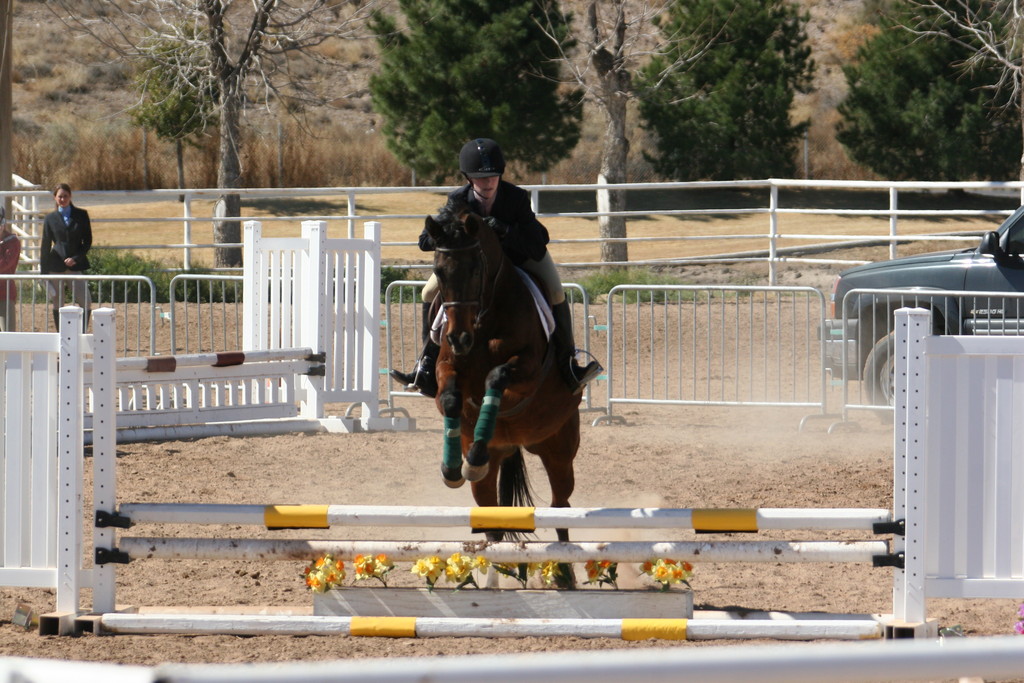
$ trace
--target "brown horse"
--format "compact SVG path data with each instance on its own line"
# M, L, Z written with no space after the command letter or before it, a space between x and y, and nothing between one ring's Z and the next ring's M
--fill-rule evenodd
M442 474L448 486L457 487L470 480L475 501L480 506L532 505L521 448L541 457L550 484L553 507L568 507L574 484L573 462L579 446L579 394L571 391L554 366L554 357L527 283L503 251L498 237L482 218L463 207L437 221L428 216L425 226L435 245L434 268L446 317L436 371L438 383L437 406L444 418L446 441ZM568 529L557 530L559 541L568 541ZM488 532L488 539L501 540L502 532Z

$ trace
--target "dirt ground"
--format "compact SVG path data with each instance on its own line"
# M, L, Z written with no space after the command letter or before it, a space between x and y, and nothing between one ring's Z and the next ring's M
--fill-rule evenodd
M808 409L623 405L614 410L627 424L592 424L601 413L584 411L573 504L579 507L791 507L836 508L890 507L892 498L892 428L890 416L866 412L828 433L838 417L807 419ZM305 434L118 444L117 497L121 502L155 502L473 505L469 487L448 490L439 477L443 427L432 400L406 397L397 401L417 422L415 431L354 434ZM41 636L11 623L16 607L23 602L40 612L54 608L53 591L34 589L0 589L0 655L136 664L272 662L624 648L701 647L750 641L625 642L617 639L541 638L378 639L311 636ZM692 583L697 612L764 610L866 614L892 612L892 571L857 564L697 563ZM117 603L155 612L171 606L251 613L268 607L310 614L313 601L300 576L304 563L285 561L249 562L137 560L117 569ZM931 600L928 614L945 627L960 626L967 636L1012 634L1019 600ZM472 536L458 529L397 530L356 527L321 531L279 531L273 537L338 539L463 540ZM265 531L236 525L201 527L165 525L134 528L126 534L235 538L267 536ZM619 531L576 533L574 540L709 540L733 536L696 536L689 531L643 533ZM873 540L867 532L807 532L762 532L758 538L797 540ZM548 487L539 460L529 455L527 462L538 505L548 504ZM619 588L648 587L633 564L620 566ZM401 562L389 578L390 586L423 586ZM832 275L828 268L804 273L795 283L826 287ZM737 276L734 268L704 275L727 281ZM554 540L553 531L542 531L538 538ZM86 590L83 608L92 603Z
M575 506L764 507L888 507L892 497L892 426L873 413L829 435L828 420L810 420L801 431L802 412L775 409L627 407L619 412L629 424L590 426L595 415L585 415L576 470ZM469 487L451 491L440 481L441 423L430 400L406 399L405 405L418 422L415 432L293 435L126 444L118 445L119 500L142 502L405 504L471 505ZM740 641L674 642L563 638L491 639L391 639L273 636L114 636L46 637L18 628L10 620L19 602L41 610L53 608L50 590L0 590L0 652L4 655L156 665L165 662L269 662L403 656L423 656L619 648L694 647ZM697 564L692 582L697 610L768 610L878 613L891 612L891 571L850 564L767 564ZM136 561L118 570L118 602L148 609L174 605L251 609L265 605L310 610L311 598L300 577L300 562L241 563ZM967 635L1012 634L1016 600L960 601L933 600L928 611L944 626L961 626ZM155 531L171 535L252 536L262 532L233 525L187 529L169 525ZM389 538L384 530L352 528L319 532L277 532L297 538ZM853 538L870 540L870 534L855 532L766 532L762 536L798 540ZM547 485L537 459L528 459L538 504L547 503ZM391 537L462 538L460 530L407 531ZM423 585L400 563L392 575L392 585ZM620 567L621 588L642 586L634 565ZM660 533L660 540L693 540L692 532ZM639 533L605 532L604 541L644 537Z

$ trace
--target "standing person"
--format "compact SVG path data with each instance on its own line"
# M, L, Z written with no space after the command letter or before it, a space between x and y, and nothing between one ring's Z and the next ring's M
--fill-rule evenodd
M514 264L543 283L555 321L555 328L551 340L555 347L555 361L564 380L573 391L579 391L603 370L595 359L582 367L577 364L570 309L556 268L546 246L549 241L548 231L538 220L531 206L529 192L501 178L506 166L500 146L492 139L478 138L465 143L459 154L460 170L468 182L448 195L447 208L460 204L467 205L493 228L501 240L503 250ZM429 339L429 309L438 291L437 277L432 274L422 289L424 350L411 373L394 370L390 373L394 379L429 396L436 396L437 387L434 366L440 348ZM419 248L424 251L434 251L433 241L425 229L419 237Z
M69 184L61 183L54 190L53 194L57 209L47 215L44 220L40 249L40 273L45 274L83 274L89 267L87 253L92 245L91 225L88 213L72 204L72 193ZM83 331L88 327L90 305L88 283L83 280L72 282L72 300L83 309ZM59 310L64 300L64 284L59 282L52 287L53 315L54 322L59 332Z
M6 212L4 207L0 204L0 274L12 274L16 272L21 252L21 246L20 239L11 231L6 219ZM11 279L0 283L0 332L12 332L17 330L17 313L18 291L16 283Z

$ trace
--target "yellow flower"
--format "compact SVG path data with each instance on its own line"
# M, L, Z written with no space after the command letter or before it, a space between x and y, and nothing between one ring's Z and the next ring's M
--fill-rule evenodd
M330 589L340 587L346 576L344 561L336 560L329 554L324 554L317 558L309 565L304 568L302 575L307 586L315 592L324 592Z
M462 556L461 553L456 552L448 558L445 569L446 579L450 582L458 584L464 583L470 576L473 569L473 560L467 557Z
M554 561L547 561L540 563L535 563L531 564L529 569L530 573L537 572L545 585L550 586L555 582L559 572L558 562Z
M486 558L482 556L477 556L473 562L473 568L482 572L480 573L486 574L490 566L490 561Z
M650 576L653 580L662 584L662 589L667 590L672 584L681 583L687 583L693 574L693 566L688 562L681 562L669 559L659 559L645 562L641 566L641 571Z
M416 561L411 570L412 573L425 579L429 585L433 585L445 569L445 563L437 556L432 556L428 558L422 558Z

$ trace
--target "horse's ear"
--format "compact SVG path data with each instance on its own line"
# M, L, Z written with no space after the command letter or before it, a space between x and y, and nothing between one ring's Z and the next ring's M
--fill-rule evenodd
M436 222L433 217L428 215L425 220L425 228L429 236L433 239L435 243L443 236L443 229L440 223Z
M464 232L470 237L477 237L479 230L483 224L483 219L478 215L474 213L470 213L466 215L464 223Z

